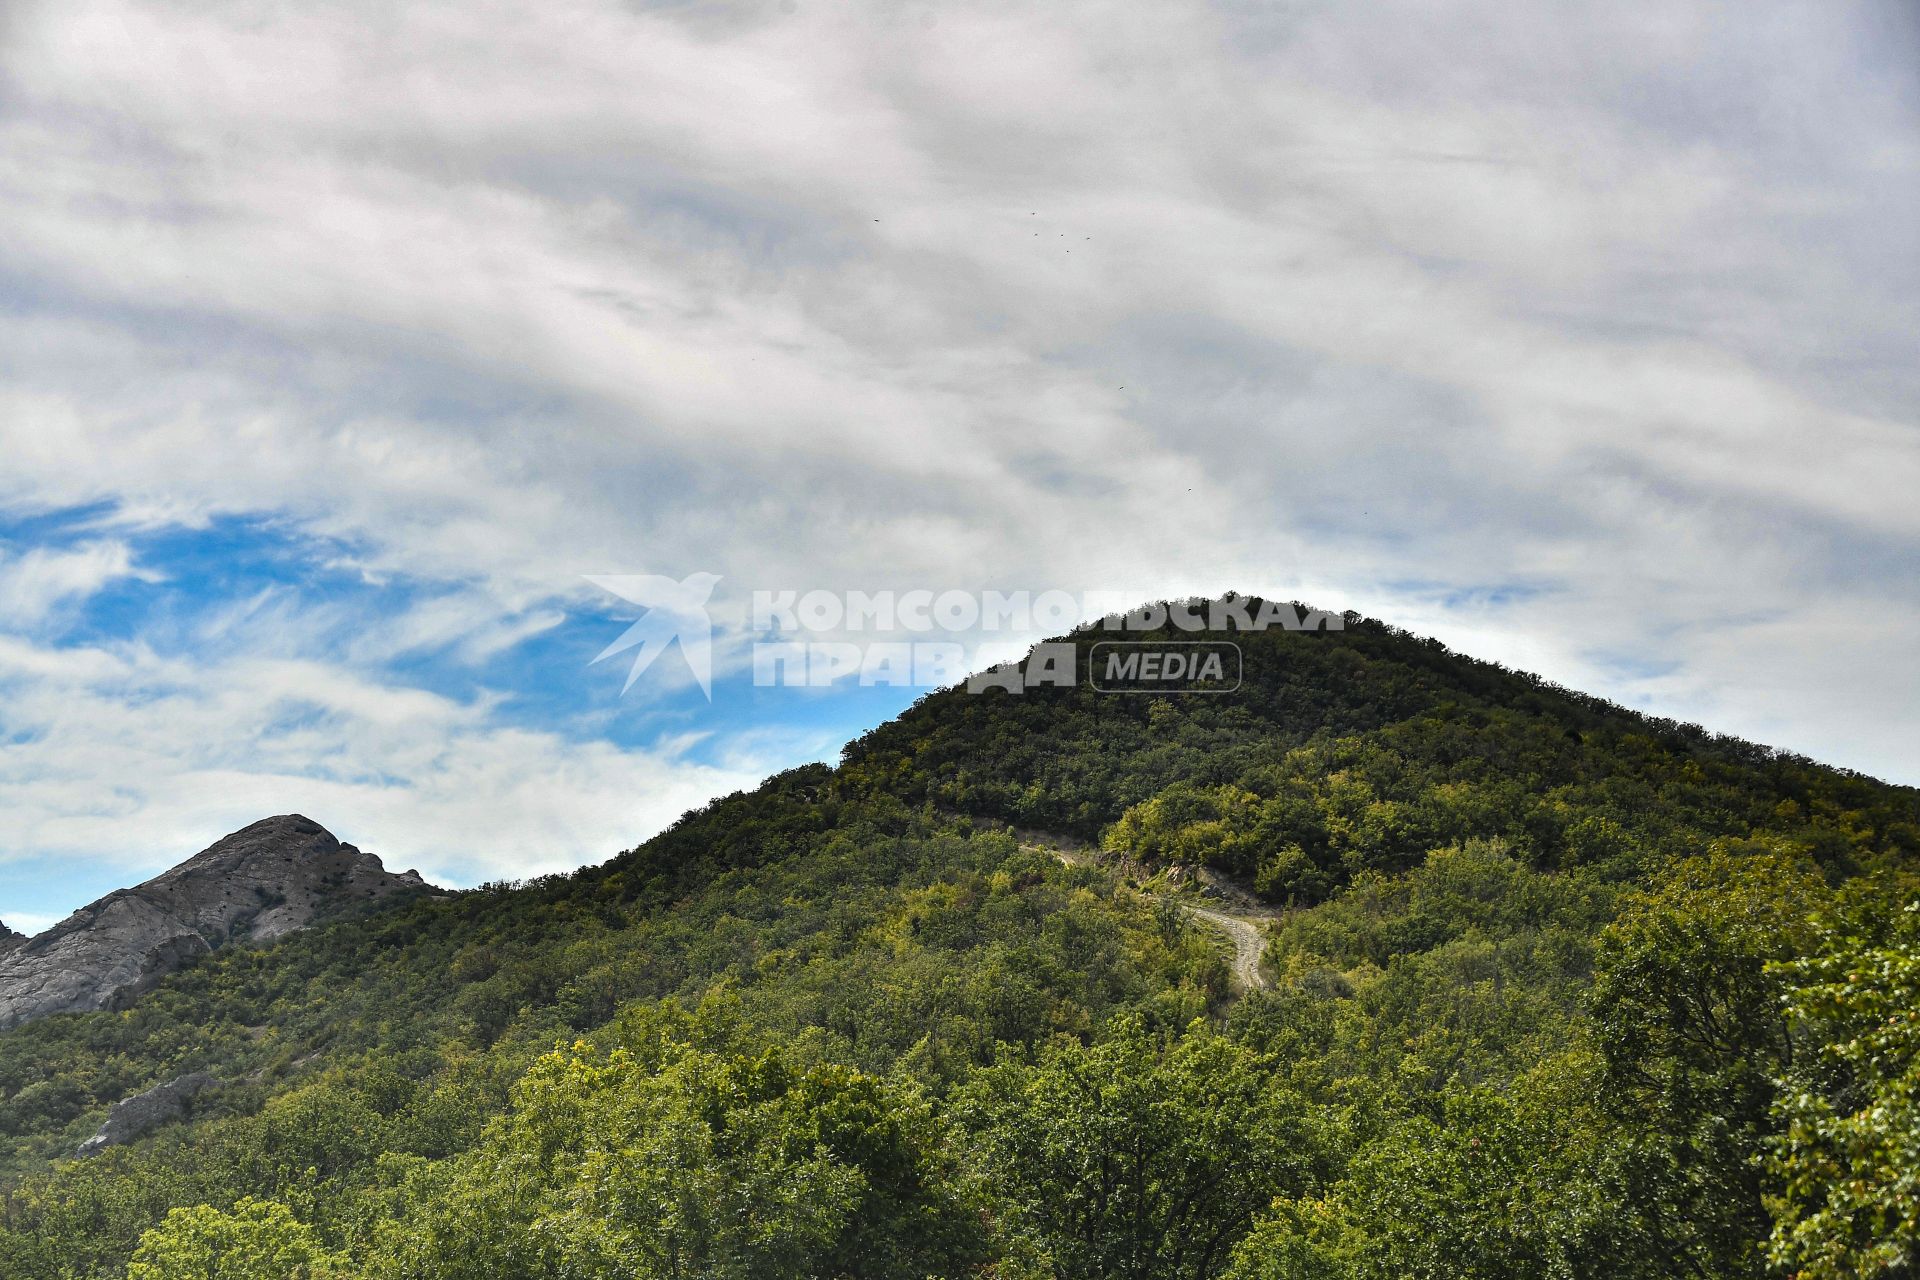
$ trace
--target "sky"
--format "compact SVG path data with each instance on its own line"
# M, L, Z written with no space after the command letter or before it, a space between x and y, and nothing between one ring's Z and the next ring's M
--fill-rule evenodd
M1920 12L1907 0L1561 3L772 3L11 0L0 6L0 919L29 932L266 814L303 811L388 861L458 886L599 862L709 799L837 747L912 702L917 688L756 688L745 658L754 590L1097 591L1140 600L1238 590L1363 612L1600 695L1906 783L1920 783L1920 64ZM712 699L671 650L626 688L627 658L591 661L644 611L588 576L718 574ZM1039 633L967 637L1009 652Z

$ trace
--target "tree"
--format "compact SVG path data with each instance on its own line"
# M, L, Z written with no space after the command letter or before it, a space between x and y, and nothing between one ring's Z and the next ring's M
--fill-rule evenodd
M1382 1084L1356 1108L1354 1154L1344 1176L1323 1194L1279 1201L1236 1251L1229 1280L1666 1280L1673 1272L1647 1254L1618 1210L1618 1174L1606 1124L1595 1103L1597 1064L1589 1051L1577 1050L1546 1059L1502 1089L1449 1086L1432 1105L1396 1084Z
M1763 1145L1774 1131L1775 1078L1792 1059L1793 1045L1780 997L1782 984L1767 966L1802 955L1811 943L1814 915L1831 898L1822 880L1805 863L1756 843L1743 843L1675 863L1644 893L1631 895L1618 920L1602 934L1592 1004L1606 1066L1606 1094L1630 1140L1625 1189L1654 1250L1676 1271L1744 1278L1760 1272L1770 1223L1764 1200Z
M1359 1228L1347 1220L1343 1206L1324 1199L1280 1199L1234 1250L1226 1280L1356 1280L1362 1273L1365 1238Z
M1769 1206L1776 1217L1769 1256L1807 1280L1907 1277L1920 1273L1920 904L1906 906L1891 937L1876 945L1832 926L1823 931L1821 954L1777 967L1778 976L1791 984L1786 1011L1811 1043L1790 1077L1782 1082L1776 1113L1784 1130L1770 1142L1770 1166L1780 1185Z
M940 1130L912 1098L872 1077L842 1066L798 1067L780 1054L721 1055L665 1044L658 1065L621 1049L604 1055L583 1043L541 1059L516 1089L513 1107L449 1179L423 1181L419 1221L399 1225L384 1249L395 1271L447 1280L631 1280L691 1276L761 1280L847 1274L902 1279L965 1271L980 1253L978 1222L947 1192L931 1148Z
M311 1229L294 1218L287 1205L248 1198L240 1200L229 1214L206 1205L172 1210L160 1226L145 1233L128 1267L127 1280L311 1280L344 1275L339 1259L322 1248Z
M1318 1132L1302 1100L1278 1085L1272 1063L1196 1023L1178 1037L1161 1037L1132 1016L1111 1025L1105 1039L1090 1048L1071 1041L1054 1044L1036 1065L1004 1064L987 1072L960 1107L984 1138L979 1165L1012 1211L1011 1231L1032 1236L1059 1275L1158 1280L1219 1275L1234 1246L1276 1196L1303 1192L1323 1159Z

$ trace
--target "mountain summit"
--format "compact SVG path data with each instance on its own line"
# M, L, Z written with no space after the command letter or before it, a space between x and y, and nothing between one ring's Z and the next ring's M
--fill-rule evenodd
M341 842L318 823L301 815L283 815L254 823L146 883L109 894L31 940L0 933L0 1030L51 1014L117 1007L195 957L234 940L266 942L303 928L335 908L425 886L417 872L389 873L377 857Z

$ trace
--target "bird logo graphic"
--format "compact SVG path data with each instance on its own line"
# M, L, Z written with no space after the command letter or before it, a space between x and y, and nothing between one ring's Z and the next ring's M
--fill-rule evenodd
M648 611L588 664L593 665L638 645L622 694L630 690L637 680L676 640L697 682L711 702L711 654L713 625L706 606L721 576L701 571L678 581L662 575L585 575L588 581Z

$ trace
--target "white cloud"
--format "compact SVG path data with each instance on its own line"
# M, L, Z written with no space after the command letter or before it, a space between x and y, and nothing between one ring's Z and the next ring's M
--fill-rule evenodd
M67 548L35 547L11 556L0 546L0 630L25 630L41 625L55 610L84 601L117 580L132 578L147 582L161 581L160 575L135 565L133 553L123 540L91 541Z
M1267 6L1193 4L660 6L603 0L379 6L335 0L261 19L253 6L140 0L42 0L15 7L0 38L8 101L0 136L0 505L119 504L100 548L146 527L244 511L344 541L365 574L438 584L405 616L293 670L245 661L291 605L274 594L238 601L200 667L168 678L205 692L216 670L277 706L317 679L373 739L281 740L356 763L398 752L406 778L448 779L525 751L522 772L582 770L590 793L626 764L592 743L515 737L474 708L416 705L377 671L401 657L479 666L588 600L581 573L718 571L739 594L757 587L1104 587L1152 595L1258 589L1358 607L1610 694L1920 781L1920 750L1895 731L1920 682L1893 654L1913 623L1920 473L1920 241L1907 223L1920 194L1920 35L1898 0L1784 4L1764 23L1736 4ZM427 724L462 711L460 762L441 764L320 672L338 667ZM411 831L458 826L452 782L389 791L358 781L353 805ZM203 726L209 743L255 741L248 712L232 707ZM84 593L85 565L76 588L18 587L43 613ZM113 731L110 690L83 683L102 717L64 740ZM1529 589L1495 606L1447 602L1493 585ZM57 654L15 655L48 688ZM34 839L85 843L45 815ZM84 652L88 670L138 657Z
M37 913L23 911L10 913L0 917L0 924L19 933L30 937L42 932L59 921L60 917Z
M270 813L303 812L399 866L415 866L443 884L540 874L604 859L718 793L754 783L771 767L766 759L736 758L720 769L687 759L688 741L634 750L501 724L486 701L464 702L368 679L343 668L297 659L235 659L207 662L162 658L138 647L51 649L0 637L0 729L0 808L8 813L5 854L109 856L137 880L199 850L217 836Z

